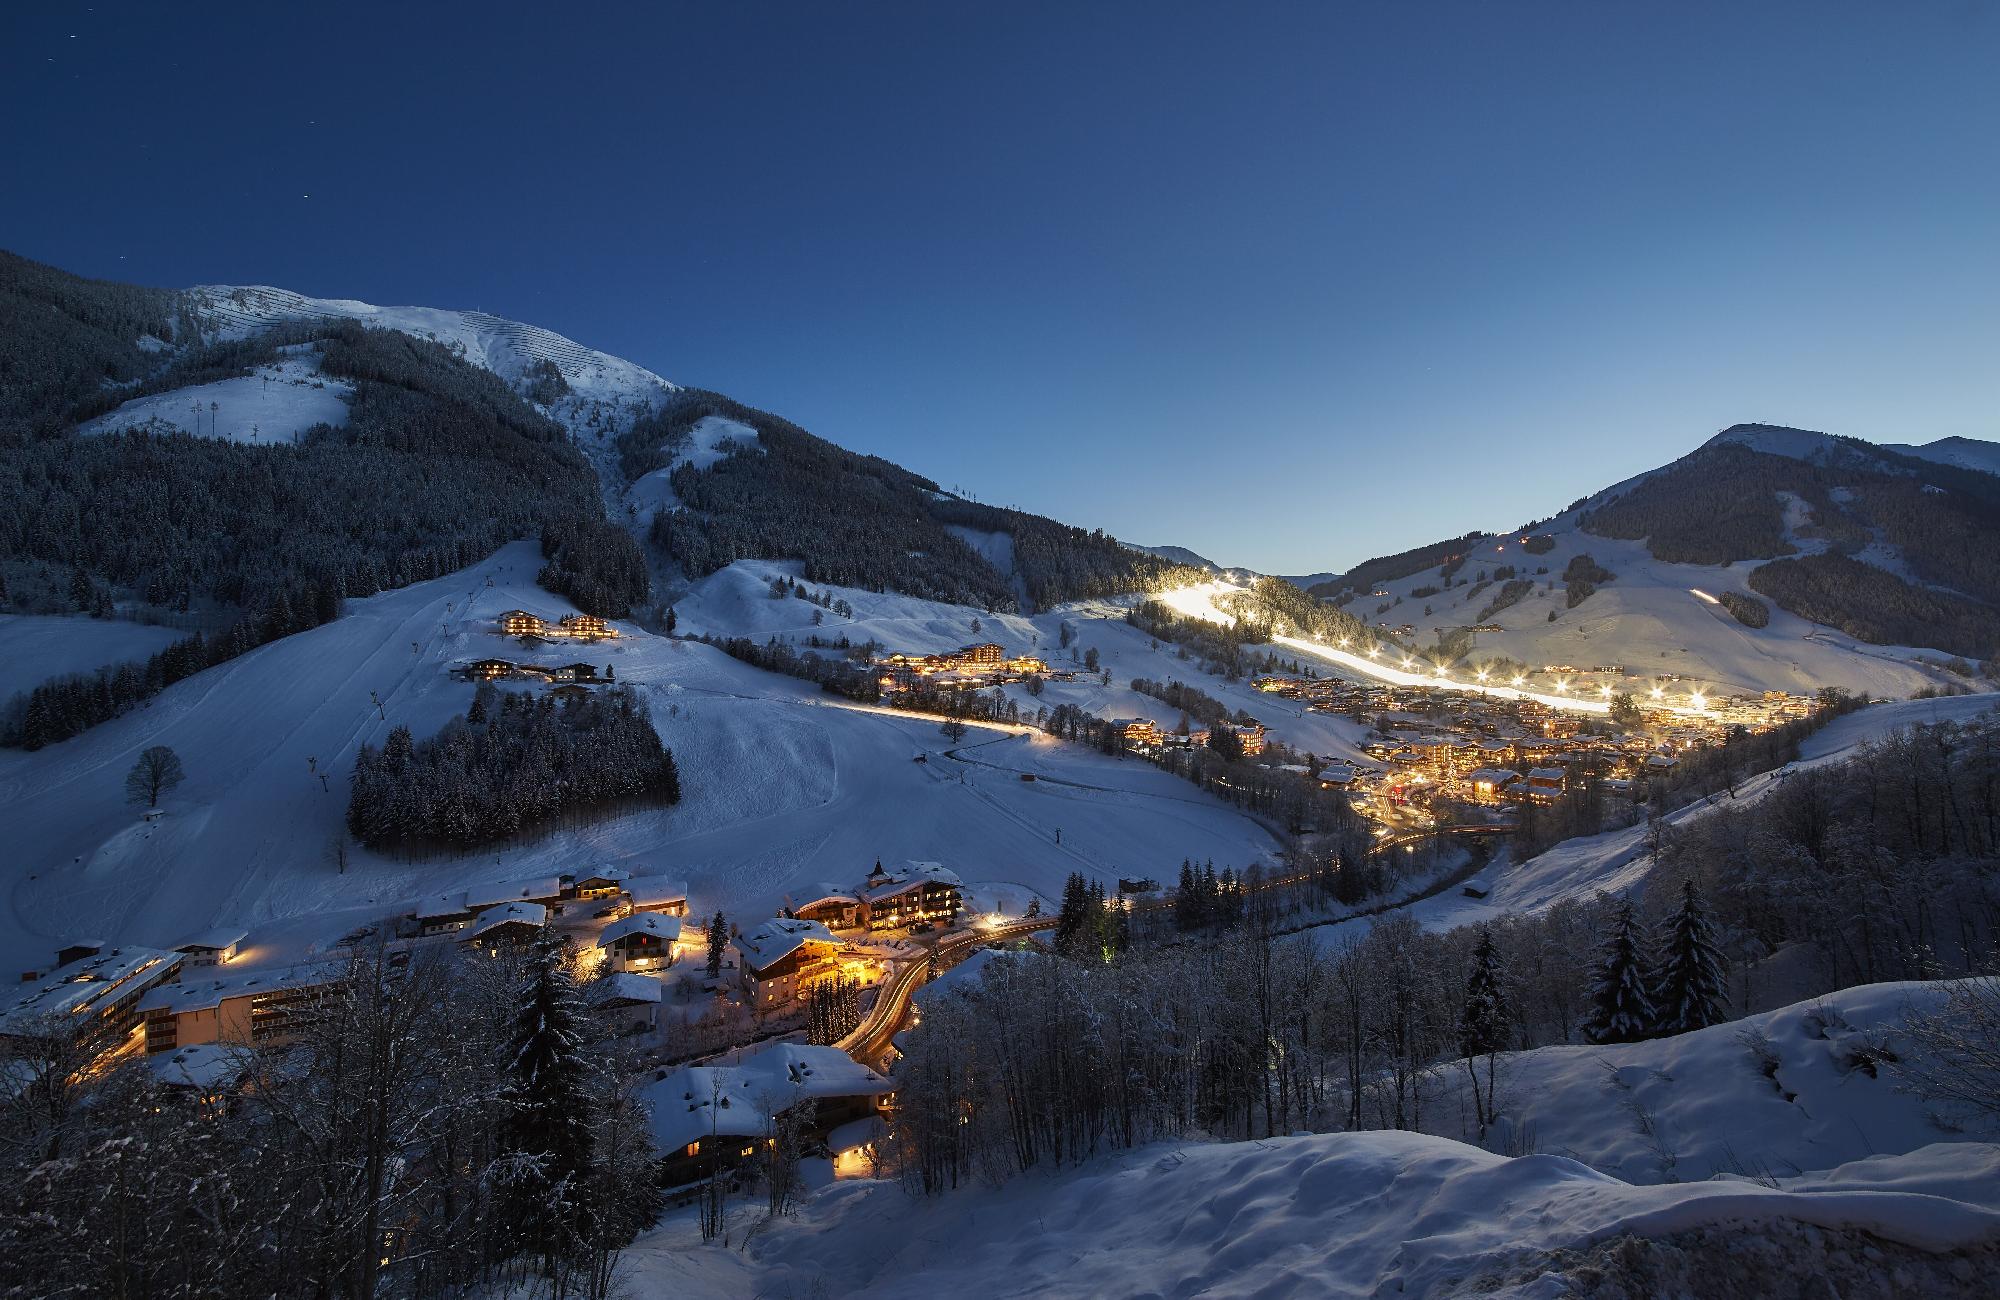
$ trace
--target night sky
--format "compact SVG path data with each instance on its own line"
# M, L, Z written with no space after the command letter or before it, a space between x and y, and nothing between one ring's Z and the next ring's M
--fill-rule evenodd
M271 283L322 296L481 309L543 325L999 502L1273 572L1314 572L1475 527L1508 528L1682 452L1739 419L1789 423L1886 442L2000 434L2000 8L1985 4L825 4L8 5L0 21L0 246L84 274L156 284Z

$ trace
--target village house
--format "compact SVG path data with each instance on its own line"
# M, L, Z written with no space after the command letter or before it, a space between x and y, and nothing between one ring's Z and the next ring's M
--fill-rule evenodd
M680 955L681 918L655 912L636 912L605 927L599 936L597 946L611 970L639 972L661 970L673 965Z
M1123 718L1112 720L1111 725L1124 748L1135 751L1157 746L1161 743L1161 730L1157 724L1148 719L1140 718Z
M1513 795L1515 786L1520 782L1519 773L1503 768L1480 768L1467 773L1465 781L1474 798L1481 802L1498 802Z
M586 988L587 1004L619 1032L640 1032L657 1027L664 987L660 979L655 976L628 971L615 971L599 980L592 981Z
M1537 802L1553 802L1561 797L1566 787L1568 771L1561 767L1538 767L1530 770L1525 781L1527 797Z
M686 881L650 876L632 878L626 882L624 893L629 910L636 912L654 912L677 917L686 917L689 911L688 886Z
M464 678L476 681L489 681L501 679L511 676L516 670L516 666L511 661L495 658L481 658L461 666L457 671Z
M342 968L335 964L320 964L159 986L139 1003L138 1010L144 1021L146 1050L149 1056L203 1043L263 1046L282 1045L292 1040L310 1019L314 999L341 977Z
M101 944L67 946L62 952L77 954L31 988L14 995L0 1011L0 1039L33 1039L59 1025L65 1033L75 1029L92 1056L123 1045L141 1023L140 1007L150 995L176 977L186 958L180 953L139 947L122 947L104 951Z
M919 922L949 924L962 908L962 880L937 862L910 862L896 871L885 870L878 861L865 882L861 897L863 921L874 930L903 927Z
M837 976L839 967L835 959L837 941L821 923L791 917L771 920L737 936L732 944L738 955L739 980L754 1008L761 1010L789 1004L818 982Z
M542 637L547 635L547 625L541 617L520 609L514 609L501 614L498 619L498 624L503 634L513 636L531 636Z
M539 903L514 902L481 911L459 938L458 942L476 945L486 950L487 955L497 957L504 951L519 951L531 945L541 933L548 920L548 909Z
M247 932L239 928L225 927L205 933L176 946L175 951L185 955L184 968L206 967L227 963L234 959Z
M579 639L594 639L615 637L619 634L602 617L578 613L562 616L556 628L561 635Z
M797 1104L812 1104L809 1138L822 1143L846 1126L876 1117L894 1088L889 1080L833 1047L775 1043L728 1066L685 1066L640 1094L649 1114L655 1148L660 1154L661 1181L669 1187L690 1185L720 1167L729 1167L753 1156L772 1137L777 1118Z
M834 930L856 928L861 924L862 900L857 894L842 892L822 885L818 894L806 902L791 909L791 915L801 919L816 921Z

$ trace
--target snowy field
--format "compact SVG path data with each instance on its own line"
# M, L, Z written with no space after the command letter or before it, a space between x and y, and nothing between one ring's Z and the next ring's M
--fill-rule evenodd
M1504 1294L1550 1297L1572 1293L1542 1275L1574 1263L1553 1256L1627 1234L1705 1247L1740 1281L1752 1247L1782 1272L1840 1270L1839 1244L1823 1234L1855 1230L1897 1247L1902 1294L1926 1293L1924 1253L2000 1243L2000 1151L1986 1128L1953 1129L1863 1064L1858 1050L1887 1035L1908 1009L1938 996L1921 984L1870 986L1670 1039L1611 1048L1555 1047L1503 1056L1499 1097L1504 1120L1488 1140L1530 1151L1511 1159L1444 1136L1391 1131L1299 1136L1224 1144L1163 1142L1056 1174L1022 1176L996 1189L980 1182L933 1199L910 1198L892 1181L822 1183L797 1213L731 1250L701 1245L693 1210L675 1211L627 1252L627 1277L633 1297L768 1295L1378 1296L1489 1292L1504 1282L1530 1285ZM1976 1275L1941 1261L1936 1280L1956 1295L1977 1294ZM1738 1035L1747 1028L1767 1035L1774 1064L1769 1075ZM1434 1122L1453 1118L1442 1098L1428 1110ZM1438 1091L1460 1088L1456 1071L1444 1070ZM924 997L973 975L954 971Z
M1480 1291L1524 1269L1533 1277L1549 1253L1627 1234L1655 1237L1713 1226L1857 1229L1925 1251L1989 1244L2000 1234L2000 1152L1975 1144L1933 1146L1906 1156L1879 1156L1776 1188L1735 1180L1638 1187L1559 1156L1501 1157L1446 1139L1399 1131L1300 1136L1230 1144L1159 1144L1110 1157L1073 1171L912 1201L890 1181L837 1182L809 1198L796 1218L775 1225L738 1250L701 1246L693 1210L675 1212L625 1252L625 1275L633 1298L853 1295L922 1300L937 1296L1419 1296ZM1548 1287L1507 1292L1519 1296L1557 1296L1570 1291Z
M307 345L285 349L287 354L277 363L257 367L250 374L135 399L78 427L85 436L142 427L172 430L251 445L292 444L307 429L322 424L339 427L347 422L353 385L344 379L322 377L319 358Z
M115 619L95 619L78 615L0 615L0 707L16 695L54 677L92 671L101 666L146 658L185 634L169 628Z
M18 968L35 965L54 941L78 935L166 945L224 923L251 930L246 962L292 960L417 897L470 883L535 876L641 855L690 880L694 908L749 918L825 881L853 885L877 860L938 859L960 872L979 897L1020 911L1035 895L1052 900L1072 870L1098 879L1170 873L1185 856L1243 868L1276 852L1270 835L1224 805L1154 767L1003 730L976 728L955 760L934 723L855 706L696 645L638 631L583 651L528 651L492 630L495 615L516 606L560 615L567 603L532 586L541 561L536 546L522 542L468 571L351 603L348 615L181 682L131 714L38 753L0 753L0 822L11 829L0 950ZM332 859L356 751L401 723L426 736L467 706L474 688L447 675L450 664L489 655L556 663L587 655L644 692L681 769L685 800L673 809L633 813L503 850L410 862L353 849L343 874ZM152 823L123 801L123 775L143 747L173 746L188 774Z
M830 642L844 636L857 645L873 640L887 653L921 654L948 651L980 640L998 642L1011 654L1031 653L1077 675L1075 682L1048 680L1040 698L1016 684L1003 689L1028 714L1070 703L1103 717L1145 717L1171 730L1180 718L1179 710L1129 688L1133 678L1187 683L1265 723L1279 741L1316 755L1361 759L1360 743L1368 729L1340 717L1306 711L1300 703L1256 691L1247 680L1232 682L1204 672L1173 643L1157 642L1125 621L1127 609L1140 598L1080 602L1028 616L990 614L969 607L838 586L806 584L851 604L856 616L845 619L802 599L771 599L768 586L773 577L800 578L803 566L792 562L739 561L702 580L675 603L680 631L779 639L803 645L814 635ZM1100 667L1113 677L1107 687L1083 665L1087 649L1098 650ZM1070 648L1061 646L1061 627L1068 622L1076 635ZM1280 656L1307 659L1279 646Z

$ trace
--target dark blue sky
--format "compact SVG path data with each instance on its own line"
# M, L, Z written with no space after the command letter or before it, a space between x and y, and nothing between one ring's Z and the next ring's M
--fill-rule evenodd
M0 245L82 273L157 284L272 283L323 296L484 309L551 327L685 382L715 388L988 499L1282 573L1326 569L1476 526L1505 528L1684 451L1735 420L1786 422L1891 442L2000 432L2000 10L1961 4L889 5L9 5L0 21Z

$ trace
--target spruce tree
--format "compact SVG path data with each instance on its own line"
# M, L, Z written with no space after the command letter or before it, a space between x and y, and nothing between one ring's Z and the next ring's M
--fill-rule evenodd
M587 1190L592 1161L591 1102L592 1064L584 1049L588 1017L564 958L562 938L546 926L529 950L500 1097L503 1110L498 1136L505 1159L500 1190L500 1208L510 1252L538 1256L546 1276L557 1277L565 1257L581 1242L592 1238Z
M1726 999L1723 957L1715 940L1713 926L1696 885L1691 880L1684 883L1681 907L1668 924L1663 952L1650 993L1655 1014L1653 1029L1658 1034L1678 1034L1716 1024L1726 1019Z
M1489 929L1481 927L1458 1026L1460 1054L1465 1058L1472 1084L1476 1115L1482 1130L1495 1119L1496 1056L1506 1045L1509 1033L1509 1012L1504 992L1497 947ZM1489 1059L1483 1096L1476 1061L1482 1055Z
M710 979L719 978L724 950L728 942L729 934L724 914L718 909L707 926L707 943L706 974Z
M1583 1028L1587 1040L1599 1044L1636 1041L1647 1035L1654 1017L1645 986L1645 971L1638 924L1631 902L1621 900L1612 913L1612 931L1601 947L1590 994L1592 1010Z
M1055 941L1059 950L1072 951L1079 939L1092 935L1089 887L1081 873L1072 872L1066 881L1058 914Z

